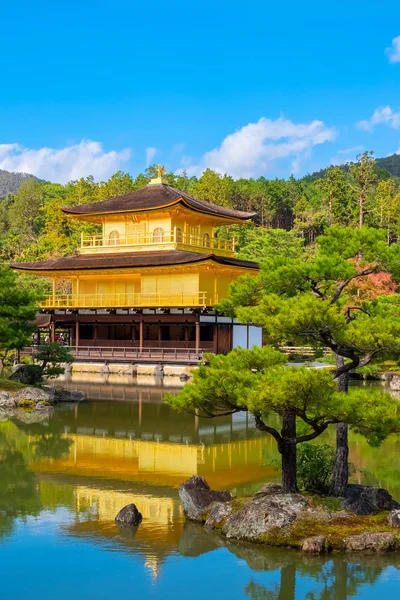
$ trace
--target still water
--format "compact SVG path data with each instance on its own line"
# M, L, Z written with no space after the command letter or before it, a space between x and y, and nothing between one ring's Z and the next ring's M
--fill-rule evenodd
M269 463L277 454L273 440L255 429L252 419L242 414L216 420L198 419L190 415L173 413L162 401L165 390L175 391L170 381L158 385L151 379L138 382L117 378L105 380L95 376L86 382L81 376L67 385L87 392L89 399L78 406L61 407L50 417L16 419L0 422L0 546L1 598L26 599L84 599L145 598L174 599L184 594L190 599L298 600L307 598L313 600L357 598L372 599L382 595L392 598L400 597L400 559L395 556L352 558L336 555L327 559L303 557L296 551L263 548L249 544L227 542L217 535L205 533L200 526L184 523L178 496L178 485L193 474L203 475L213 488L251 491L278 477ZM399 440L391 439L380 449L372 449L359 437L351 439L351 459L359 468L357 479L386 487L400 501ZM136 531L118 528L113 521L118 509L134 501L143 515L143 522Z

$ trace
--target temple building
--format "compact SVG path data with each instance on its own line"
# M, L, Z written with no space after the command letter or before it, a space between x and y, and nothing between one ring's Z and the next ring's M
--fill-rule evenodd
M53 338L57 329L67 332L69 344L75 348L133 348L139 353L149 349L209 351L226 353L237 344L248 348L262 340L260 330L217 315L213 307L222 299L227 297L230 283L242 274L257 274L258 264L234 258L234 241L218 239L215 231L218 226L242 223L252 218L253 214L215 205L195 198L168 185L162 178L163 168L158 167L158 175L145 187L122 196L95 203L65 207L60 209L71 218L99 225L102 229L101 235L89 236L82 235L80 252L76 255L36 262L14 264L13 268L23 272L49 278L52 282L52 292L41 305L41 323L49 325Z

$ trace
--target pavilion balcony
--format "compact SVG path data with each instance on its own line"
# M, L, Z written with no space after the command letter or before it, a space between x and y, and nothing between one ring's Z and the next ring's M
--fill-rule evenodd
M218 297L204 292L196 292L194 293L147 294L137 293L92 294L51 294L46 296L43 302L40 303L41 308L121 308L142 308L177 307L193 307L214 306L218 301Z
M200 236L184 233L180 229L176 228L170 231L165 231L158 228L153 232L148 234L138 235L119 235L118 232L113 232L108 236L96 235L98 236L81 236L81 253L114 252L120 248L123 252L131 249L136 251L145 250L165 250L172 249L187 250L205 252L211 251L224 256L233 256L235 243L234 240L222 240L212 237L207 234Z

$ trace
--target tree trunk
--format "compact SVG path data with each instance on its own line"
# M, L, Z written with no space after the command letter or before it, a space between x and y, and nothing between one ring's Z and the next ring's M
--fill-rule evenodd
M360 194L359 201L359 227L360 229L363 227L364 219L364 198L363 194Z
M336 428L336 453L334 470L330 489L330 493L332 496L343 497L346 492L348 484L348 455L349 451L348 444L348 425L344 423L339 423ZM338 378L338 390L342 393L348 393L349 372L346 372ZM335 354L337 368L344 366L344 357Z
M296 438L296 417L294 413L288 410L283 416L282 431L281 430L282 439L278 446L279 452L281 453L282 469L282 485L284 493L298 492L297 483L297 458L296 443L287 441L287 440Z
M296 582L296 565L293 561L293 563L287 566L281 568L280 577L280 587L279 591L278 600L295 600Z

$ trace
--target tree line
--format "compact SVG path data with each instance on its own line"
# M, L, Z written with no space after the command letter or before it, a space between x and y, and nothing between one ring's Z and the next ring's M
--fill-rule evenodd
M220 235L237 236L240 247L262 236L262 229L280 229L291 232L306 244L310 244L329 227L335 225L356 228L364 225L384 231L388 243L396 240L400 232L400 180L378 165L371 151L359 155L357 162L343 167L333 166L316 175L309 175L301 179L268 179L264 177L236 180L208 169L199 178L185 174L166 173L165 179L174 187L201 199L220 205L255 213L255 226L230 228L228 232L221 231ZM155 167L151 166L135 178L126 173L117 172L108 181L96 182L90 176L64 185L39 181L34 178L26 179L15 194L10 192L0 203L0 255L6 260L37 260L74 253L79 245L81 232L88 235L99 233L97 226L70 219L59 210L61 206L91 203L123 195L145 186L155 174Z

